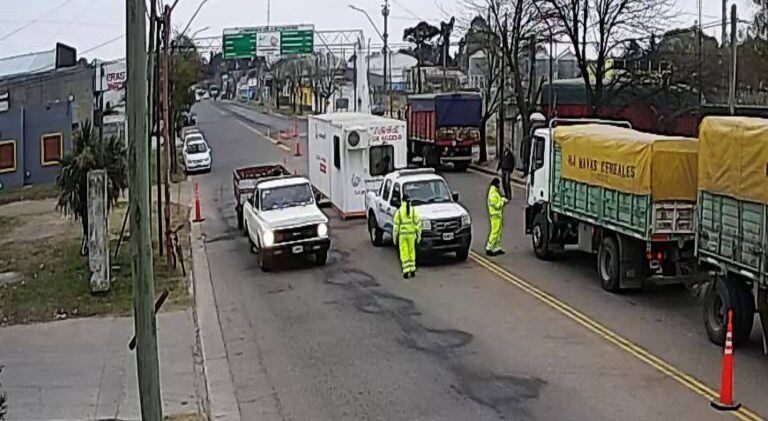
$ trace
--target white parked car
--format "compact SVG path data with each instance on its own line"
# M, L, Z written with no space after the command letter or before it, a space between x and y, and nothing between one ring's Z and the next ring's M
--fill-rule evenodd
M328 224L329 220L317 206L313 190L308 180L302 176L284 176L257 178L253 193L243 206L244 232L249 240L252 250L258 254L259 264L263 271L271 270L275 259L280 257L313 256L316 265L325 265L331 241Z
M391 236L393 229L393 221L395 213L401 206L403 195L408 195L422 222L422 241L417 247L417 254L455 252L458 260L462 261L467 259L470 250L472 234L471 221L468 211L458 203L458 194L450 191L445 180L431 169L415 169L413 170L398 170L386 175L378 191L371 191L366 194L366 205L367 225L371 241L374 246L383 246L383 237L385 233Z
M211 172L212 164L212 159L211 150L207 143L202 138L198 139L186 140L183 152L183 159L186 172L189 173L199 171Z

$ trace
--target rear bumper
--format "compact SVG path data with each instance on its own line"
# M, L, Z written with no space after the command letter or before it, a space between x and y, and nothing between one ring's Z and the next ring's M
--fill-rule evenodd
M439 253L456 251L470 247L471 241L471 229L465 229L454 234L454 238L451 240L443 240L441 235L423 235L421 243L418 246L418 253Z
M283 243L269 248L265 248L261 250L266 257L279 257L302 256L313 254L320 252L327 252L331 246L330 238L318 238L315 239L300 241L289 243Z

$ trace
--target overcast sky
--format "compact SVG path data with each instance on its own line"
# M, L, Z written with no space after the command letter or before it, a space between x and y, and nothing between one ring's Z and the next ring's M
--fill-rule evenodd
M125 33L125 0L0 0L0 57L4 57L52 48L57 41L76 47L79 54L92 58L112 59L124 56L125 40L121 38L106 44ZM381 0L271 0L271 24L313 23L318 30L351 29L362 29L368 37L376 37L374 30L362 14L349 8L350 3L367 10L381 30ZM220 36L223 28L228 27L265 25L267 21L267 0L209 0L190 27L189 34L209 26L209 29L199 32L198 36ZM459 15L467 12L460 9L458 0L391 0L390 41L401 43L403 29L424 19L436 24L446 17L440 9ZM174 15L174 27L183 28L202 0L180 0ZM696 21L698 0L677 0L679 12L678 21L687 25ZM720 0L702 0L705 23L719 19L721 4ZM729 0L738 3L741 17L748 18L750 0Z

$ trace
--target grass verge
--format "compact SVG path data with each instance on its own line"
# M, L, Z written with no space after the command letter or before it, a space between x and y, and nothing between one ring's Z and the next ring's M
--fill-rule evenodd
M80 255L81 239L78 235L51 237L37 241L15 242L10 246L0 248L0 272L16 272L22 275L20 281L0 286L0 326L53 320L66 317L111 316L127 316L133 313L133 286L131 270L131 247L129 238L125 238L116 259L111 262L113 267L110 291L102 294L91 294L89 283L90 276L87 258ZM168 270L165 259L158 256L157 237L153 235L155 286L158 295L166 287L171 293L163 308L165 310L185 308L190 304L187 279L181 274L181 269ZM185 254L185 267L191 269L188 212L187 206L172 205L172 223L174 227L183 223L185 227L178 232ZM111 231L110 253L113 258L126 206L122 203L112 212L110 225Z
M58 191L55 183L47 183L45 184L33 185L0 190L0 205L18 201L31 200L38 200L57 197Z

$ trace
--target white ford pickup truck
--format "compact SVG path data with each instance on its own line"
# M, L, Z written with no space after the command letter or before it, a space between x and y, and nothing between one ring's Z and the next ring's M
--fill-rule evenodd
M422 241L417 247L417 254L435 252L433 253L455 252L458 260L463 261L468 257L472 236L471 221L468 211L458 203L458 194L450 191L445 180L431 169L396 170L386 176L378 190L366 192L366 207L367 225L371 241L374 246L382 246L385 233L391 236L393 228L393 219L402 202L403 195L407 195L422 219Z
M317 206L312 188L308 180L300 176L283 175L283 176L261 178L256 180L253 193L243 204L243 216L244 234L248 237L252 250L258 254L259 265L263 271L271 271L275 259L282 257L313 256L316 265L325 265L331 242L329 234L328 219Z

